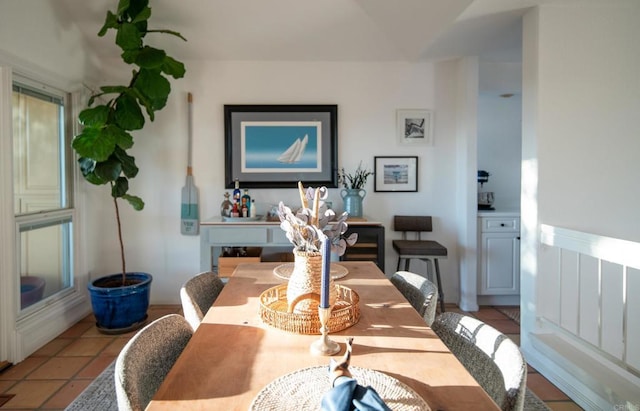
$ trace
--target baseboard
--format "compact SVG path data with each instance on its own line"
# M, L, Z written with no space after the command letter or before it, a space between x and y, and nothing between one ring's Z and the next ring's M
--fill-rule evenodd
M478 295L477 298L478 304L482 306L520 306L520 295Z
M602 359L596 357L593 353L589 353L571 342L555 334L529 334L528 338L531 344L523 348L523 353L528 363L564 392L585 410L628 410L640 408L640 381L637 377Z
M26 318L19 320L16 326L16 349L13 359L13 363L18 363L49 342L76 323L88 315L91 311L90 303L86 293L73 292L64 298L42 309Z

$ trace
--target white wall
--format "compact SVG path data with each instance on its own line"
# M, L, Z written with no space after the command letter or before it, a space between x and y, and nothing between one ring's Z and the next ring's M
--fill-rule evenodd
M155 275L152 303L177 303L179 286L199 270L199 238L180 235L180 189L184 183L187 155L187 91L192 91L194 100L194 153L193 164L195 181L200 191L201 218L217 215L223 198L225 166L223 104L338 104L339 166L354 170L360 162L372 169L375 156L396 156L417 155L419 159L419 191L415 193L374 193L372 179L367 183L364 213L372 220L381 221L387 228L386 273L395 272L396 257L389 240L399 237L391 230L392 215L397 214L423 214L435 216L433 237L449 248L449 258L441 263L447 301L457 302L458 296L457 246L455 209L456 159L454 95L455 81L453 70L435 70L433 64L385 63L224 62L186 61L187 77L173 84L174 91L166 108L157 114L156 121L139 134L133 151L141 170L130 189L146 201L146 209L139 213L123 206L127 255L127 269L146 271ZM105 212L88 228L93 237L89 239L91 275L96 277L119 269L111 204L107 193L99 188L86 186L91 206ZM396 139L395 110L400 108L426 108L435 110L435 147L400 146ZM293 189L251 189L250 193L258 204L259 213L281 200L292 203L297 202L297 191ZM342 208L339 189L332 189L329 194L335 208ZM448 84L445 89L435 84ZM415 270L426 269L416 264Z
M17 2L1 2L0 7L0 64L4 63L12 66L19 65L23 74L44 78L51 84L65 89L79 86L93 68L90 51L84 48L84 43L77 27L66 19L55 5L48 1L26 0Z
M501 97L493 93L480 93L478 100L478 169L490 172L489 180L477 191L494 192L495 199L494 208L498 210L520 210L521 127L522 109L520 93L508 98ZM482 69L480 75L482 79Z
M550 7L541 9L539 45L539 100L538 133L540 181L539 210L541 223L571 228L581 231L634 241L640 240L640 220L638 216L640 163L637 158L640 151L640 123L636 120L640 109L640 84L638 80L640 28L640 3L619 0L609 3L610 7Z
M579 369L563 370L533 343L532 336L538 329L537 314L550 296L547 283L539 280L537 271L543 267L540 259L539 228L541 224L637 242L640 238L640 222L637 205L640 200L640 193L637 189L640 166L636 158L640 150L640 125L636 119L640 108L640 86L637 69L640 64L640 50L637 45L640 38L640 2L616 0L607 2L582 3L571 6L545 6L532 10L524 18L523 89L522 246L522 323L521 346L529 362L565 391L574 394L580 405L588 409L602 409L594 395L576 379L582 378ZM589 378L605 378L601 371Z

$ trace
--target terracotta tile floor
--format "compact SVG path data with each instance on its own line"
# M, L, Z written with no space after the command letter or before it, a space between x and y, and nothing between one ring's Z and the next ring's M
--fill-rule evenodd
M110 336L99 333L95 327L93 317L89 315L23 361L0 373L0 405L0 411L19 410L62 410L109 364L114 360L123 346L134 333L114 336ZM554 411L573 411L582 409L573 402L569 398L534 369L529 366L528 387ZM468 313L493 326L519 343L519 325L492 307L482 307L478 312ZM149 321L171 313L181 313L181 307L177 305L157 305L149 307ZM15 395L4 404L3 396L8 394ZM460 311L451 306L449 310Z
M19 410L62 410L90 384L115 358L134 332L121 335L104 335L96 330L94 317L90 315L41 348L22 362L11 367L0 374L0 405L4 394L16 395L0 407L0 411ZM182 313L179 305L155 305L150 307L148 312L149 322L170 313Z

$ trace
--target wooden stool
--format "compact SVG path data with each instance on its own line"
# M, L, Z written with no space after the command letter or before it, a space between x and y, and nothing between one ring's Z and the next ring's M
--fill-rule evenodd
M442 288L438 258L447 258L447 248L435 241L421 239L422 232L432 232L432 216L394 216L394 230L402 232L402 240L392 240L393 249L399 254L396 271L401 271L401 263L404 259L404 266L402 270L406 271L410 271L410 260L415 259L424 261L427 265L427 275L432 282L436 283L438 290L438 298L440 302L441 312L445 312L444 303L444 294ZM415 233L415 239L411 240L407 239L409 233ZM434 280L434 270L435 272L435 282Z

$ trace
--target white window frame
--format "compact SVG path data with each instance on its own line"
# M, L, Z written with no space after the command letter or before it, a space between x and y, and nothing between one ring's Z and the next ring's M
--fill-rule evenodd
M19 225L25 222L15 216L13 194L12 101L13 79L14 71L18 71L21 77L26 77L62 90L82 90L82 87L73 87L59 77L40 69L23 65L16 67L0 58L0 161L3 165L3 172L0 178L0 259L0 361L18 363L91 312L90 302L86 288L89 276L84 266L80 224L81 215L77 211L79 192L79 184L78 173L73 154L69 154L72 161L68 161L71 168L68 175L73 181L72 199L68 209L45 212L39 217L43 220L72 217L72 287L47 300L33 309L25 310L21 314L19 309L18 252ZM71 92L71 109L66 111L70 119L76 118L84 100L82 91ZM77 134L77 121L66 122L73 126L72 135Z
M73 274L74 270L73 257L74 238L73 227L75 215L74 203L73 180L73 153L70 146L73 133L72 125L73 121L71 116L72 108L70 94L64 91L14 73L12 80L12 88L16 83L25 88L27 92L32 91L45 97L49 96L62 101L63 110L62 139L60 154L61 161L60 168L60 186L61 196L59 200L61 204L58 208L30 213L16 213L15 218L16 248L15 252L16 262L16 272L19 279L23 269L20 265L22 252L21 247L21 233L40 228L58 226L69 223L67 227L69 239L69 243L62 245L67 254L61 257L68 269L68 280L70 286L22 310L20 303L16 301L18 312L18 322L33 312L62 298L70 292L69 288L73 286Z

